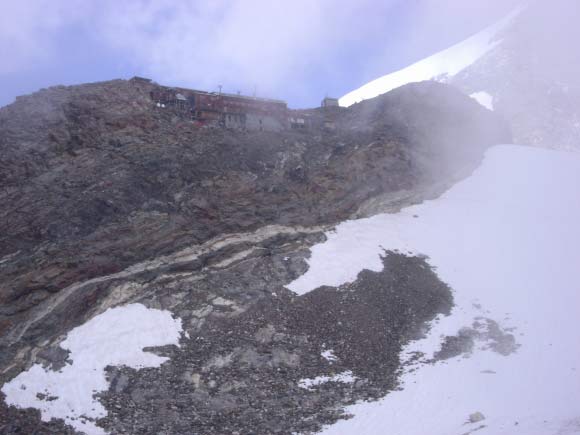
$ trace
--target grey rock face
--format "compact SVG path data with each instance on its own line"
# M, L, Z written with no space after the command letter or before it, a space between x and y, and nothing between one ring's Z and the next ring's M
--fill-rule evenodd
M436 82L410 85L336 113L335 129L251 133L198 127L170 111L157 110L149 96L154 84L115 81L67 88L52 88L24 98L0 110L0 198L4 205L0 222L0 384L36 362L55 369L67 362L67 354L57 346L68 331L110 307L133 302L168 310L180 317L189 336L177 347L150 349L171 359L159 368L138 371L119 367L109 368L110 389L99 397L110 415L97 423L113 433L287 433L314 430L341 417L340 407L362 398L378 398L395 386L401 346L418 335L427 321L451 308L451 293L421 259L390 253L385 256L385 270L378 273L363 271L354 283L343 288L321 288L299 298L284 287L305 271L309 246L324 240L323 230L348 217L390 206L399 207L435 194L476 166L487 146L511 139L503 122L458 91ZM6 433L18 433L17 428L31 428L27 433L67 433L59 422L41 423L36 412L17 410L0 402L0 428ZM351 371L356 382L330 382L304 389L299 380ZM331 348L336 358L330 362L320 354Z

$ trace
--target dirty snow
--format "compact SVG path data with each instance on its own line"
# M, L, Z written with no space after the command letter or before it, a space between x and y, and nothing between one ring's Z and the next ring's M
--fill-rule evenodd
M405 209L396 214L384 214L339 225L326 242L313 247L308 272L289 285L290 289L301 295L322 285L337 286L354 280L363 268L378 271L383 267L379 256L387 250L426 255L441 279L453 287L456 306L451 315L435 321L428 336L407 346L405 358L413 351L423 351L429 359L440 347L442 336L451 335L483 318L497 323L502 330L513 335L519 346L515 352L506 356L493 351L489 346L477 346L469 357L460 356L432 365L418 364L402 376L403 389L391 393L379 402L356 404L348 410L356 416L323 430L324 435L375 435L387 433L395 435L459 435L476 431L477 435L547 435L580 433L580 228L580 155L571 153L517 146L498 146L489 150L481 167L438 199ZM469 416L478 411L486 417L481 422L469 423Z
M469 96L474 99L480 104L488 109L493 111L494 110L493 101L493 96L492 96L486 92L482 91L474 93Z
M409 83L430 80L441 80L455 75L474 63L492 49L500 42L496 35L511 22L516 15L520 13L520 8L493 25L465 40L447 49L430 56L403 69L378 78L343 96L339 101L340 105L346 107L366 99L372 98Z
M88 435L101 435L107 433L85 417L96 419L106 416L106 410L92 395L107 390L109 385L106 379L104 370L106 366L129 366L137 369L147 367L157 367L168 359L148 352L144 352L142 348L169 345L177 345L182 331L181 320L171 318L171 312L147 308L140 304L133 304L110 309L69 332L61 347L70 351L69 358L73 364L68 364L59 371L46 370L40 365L35 365L3 386L2 392L6 394L6 403L22 408L30 407L40 409L43 421L48 421L52 418L62 418L68 424ZM39 398L36 394L45 395L45 399Z

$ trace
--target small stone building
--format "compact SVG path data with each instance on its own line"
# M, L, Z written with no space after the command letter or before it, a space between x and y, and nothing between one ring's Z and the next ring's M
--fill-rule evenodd
M321 107L339 107L339 99L335 98L326 97L322 100Z

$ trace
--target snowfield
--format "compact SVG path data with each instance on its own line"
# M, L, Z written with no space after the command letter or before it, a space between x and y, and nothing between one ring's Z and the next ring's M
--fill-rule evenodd
M430 80L444 80L459 73L474 63L497 45L500 41L497 37L498 32L505 28L522 11L518 9L495 24L465 40L451 47L415 63L403 69L378 78L345 95L339 99L339 105L346 107L361 101L372 98L409 83Z
M481 167L438 199L407 208L396 214L382 214L371 218L345 222L328 235L328 241L313 247L309 271L288 286L301 295L322 285L336 286L353 281L363 268L378 271L383 267L379 257L389 250L425 256L441 278L453 289L456 306L451 315L436 320L426 337L406 346L404 360L416 350L425 353L422 361L409 365L402 378L402 390L393 392L378 402L356 404L347 410L355 417L327 428L323 435L459 435L475 433L479 435L563 435L580 433L580 154L507 145L495 147L488 151ZM474 348L469 352L434 363L424 362L440 351L444 336L472 336Z
M35 365L3 386L2 392L6 394L6 403L22 408L34 407L41 411L42 420L49 421L53 418L61 418L75 429L90 435L102 435L107 433L90 420L105 417L107 413L106 409L92 396L96 393L109 389L104 370L108 365L115 366L123 365L134 368L157 367L168 359L143 351L143 348L173 344L177 346L182 329L181 321L173 319L170 312L161 310L149 309L140 304L131 304L125 306L109 309L68 333L67 337L59 346L70 351L69 358L72 362L58 371L46 370L40 365Z

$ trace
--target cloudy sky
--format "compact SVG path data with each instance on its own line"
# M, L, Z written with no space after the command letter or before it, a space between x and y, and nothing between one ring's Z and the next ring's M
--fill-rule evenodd
M286 99L292 107L316 106L324 95L340 96L372 79L398 69L462 40L501 18L517 4L517 0L163 0L1 0L0 5L0 105L9 104L16 96L57 84L73 84L139 75L152 78L159 83L212 90L222 85L224 90Z

